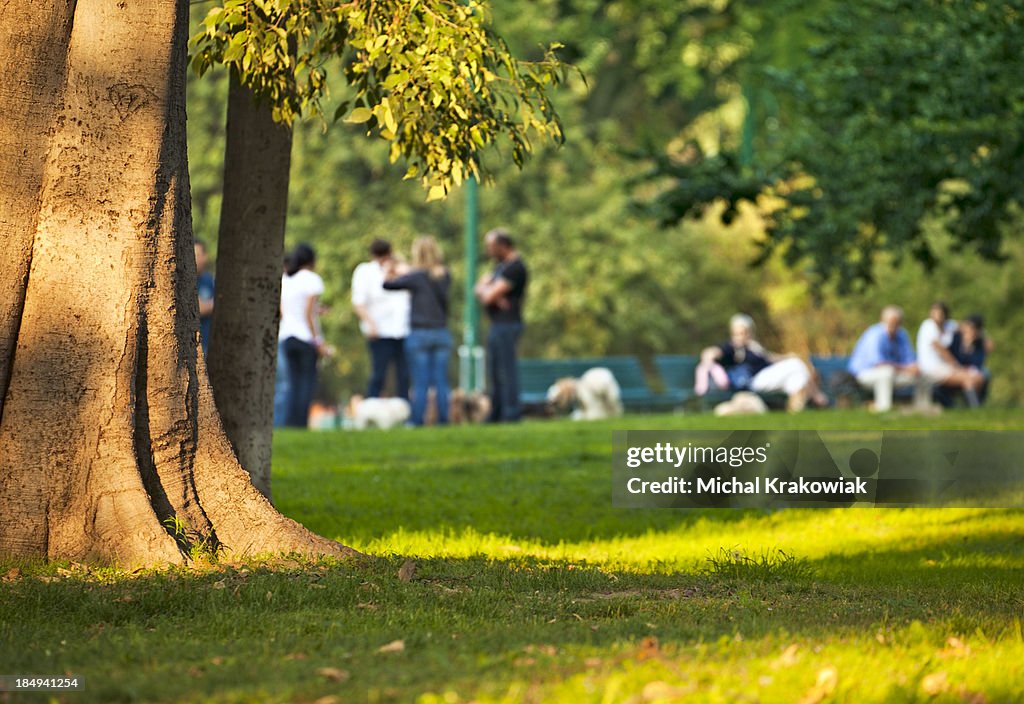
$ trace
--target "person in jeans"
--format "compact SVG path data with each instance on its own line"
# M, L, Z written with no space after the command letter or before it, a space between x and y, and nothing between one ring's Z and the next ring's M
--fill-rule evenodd
M976 407L980 405L979 391L985 382L984 376L977 368L962 365L949 349L957 330L957 324L949 318L949 310L945 303L936 302L929 308L929 317L923 321L919 329L917 339L917 359L922 374L931 382L941 387L962 389L969 406Z
M206 242L196 238L194 245L194 252L197 269L197 288L199 303L199 312L200 338L201 346L204 356L207 355L213 316L215 292L215 281L212 273L208 272L209 258Z
M487 341L487 357L492 408L489 422L517 422L521 416L517 362L517 343L524 329L522 311L528 280L528 271L509 233L501 228L488 232L485 238L486 252L496 263L494 270L482 276L475 286L476 297L484 306L491 323Z
M406 358L410 365L412 381L411 423L416 426L424 425L429 388L435 388L438 424L446 424L448 420L449 398L448 363L452 346L452 338L447 326L451 277L444 265L441 248L433 237L423 236L414 241L412 248L412 269L394 263L387 269L383 289L390 291L407 290L410 295L410 331L405 341Z
M404 346L409 330L410 308L410 296L408 291L384 290L383 285L387 269L396 264L389 241L377 238L370 245L371 260L358 265L354 271L352 281L352 303L360 322L360 328L366 339L371 359L371 375L366 394L368 398L381 396L389 367L394 367L396 384L395 396L405 399L409 398L409 375Z
M315 252L308 244L299 244L287 260L285 275L282 280L281 307L281 319L279 331L279 348L283 355L283 370L287 379L284 409L284 426L307 428L309 409L316 388L318 356L327 352L320 334L318 315L318 301L324 290L324 285L320 276L315 273Z

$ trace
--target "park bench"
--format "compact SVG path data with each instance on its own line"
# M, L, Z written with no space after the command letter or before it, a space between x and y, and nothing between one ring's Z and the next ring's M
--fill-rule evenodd
M704 396L697 396L694 390L695 376L696 369L700 361L699 355L656 355L654 359L655 367L665 387L665 393L672 394L681 398L681 403L694 402L699 410L709 410L718 404L729 400L735 392L731 390L710 389ZM770 393L760 395L769 408L781 408L785 406L786 394Z
M811 356L811 363L819 374L821 387L834 403L841 401L845 397L850 402L860 403L871 400L873 395L871 390L863 387L847 372L850 356ZM902 386L895 388L893 394L895 400L908 401L913 399L914 391L912 387Z
M611 371L620 387L624 407L635 410L649 410L669 408L682 402L682 397L672 394L661 394L653 392L648 384L643 368L638 359L632 356L610 356L604 357L562 359L522 359L518 361L520 392L520 400L523 405L536 407L546 404L548 388L559 379L567 377L577 378L593 367L605 367Z
M733 391L712 389L704 397L697 397L693 389L695 378L695 372L700 360L699 355L656 355L654 359L655 367L665 387L665 392L680 397L684 403L696 399L701 409L706 410L731 398ZM839 373L845 372L849 360L849 356L811 356L811 363L819 375L823 390L834 400L833 381ZM770 408L781 408L785 406L786 398L781 392L761 395ZM900 389L901 395L906 390ZM860 393L859 387L855 392Z

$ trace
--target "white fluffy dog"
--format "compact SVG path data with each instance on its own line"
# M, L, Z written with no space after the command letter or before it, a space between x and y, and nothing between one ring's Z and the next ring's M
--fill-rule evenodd
M620 416L623 412L620 387L611 371L603 366L587 370L579 379L567 378L558 380L548 389L547 398L549 404L563 409L575 406L572 416L573 420L594 420Z
M719 416L756 415L767 413L768 409L761 397L754 393L745 391L741 391L734 394L730 400L719 404L714 409L714 415Z
M411 410L410 405L406 400L399 398L364 398L359 395L354 395L350 401L348 409L353 428L357 430L364 430L369 428L388 429L404 424L410 416Z

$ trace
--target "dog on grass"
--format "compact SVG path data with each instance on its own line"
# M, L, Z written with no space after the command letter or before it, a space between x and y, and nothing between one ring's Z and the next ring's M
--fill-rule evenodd
M573 409L571 416L574 420L595 420L621 416L623 412L620 387L613 374L608 368L596 367L588 370L579 378L564 378L555 382L547 391L547 400L550 405L560 410Z
M491 402L488 396L480 392L467 392L460 388L454 388L450 394L449 399L449 424L480 424L486 422L491 412Z
M352 427L357 430L364 430L369 428L388 429L403 425L410 417L411 410L408 401L400 398L365 398L358 394L352 396L348 405L347 414L352 420Z
M741 391L734 394L730 400L719 404L714 409L714 415L719 416L756 415L767 413L768 409L762 398L755 393L745 391Z

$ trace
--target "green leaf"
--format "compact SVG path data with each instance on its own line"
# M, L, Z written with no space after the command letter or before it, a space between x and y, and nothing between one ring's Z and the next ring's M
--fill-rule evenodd
M364 107L357 107L346 117L344 121L350 123L364 123L370 120L373 116L373 112L371 109Z

